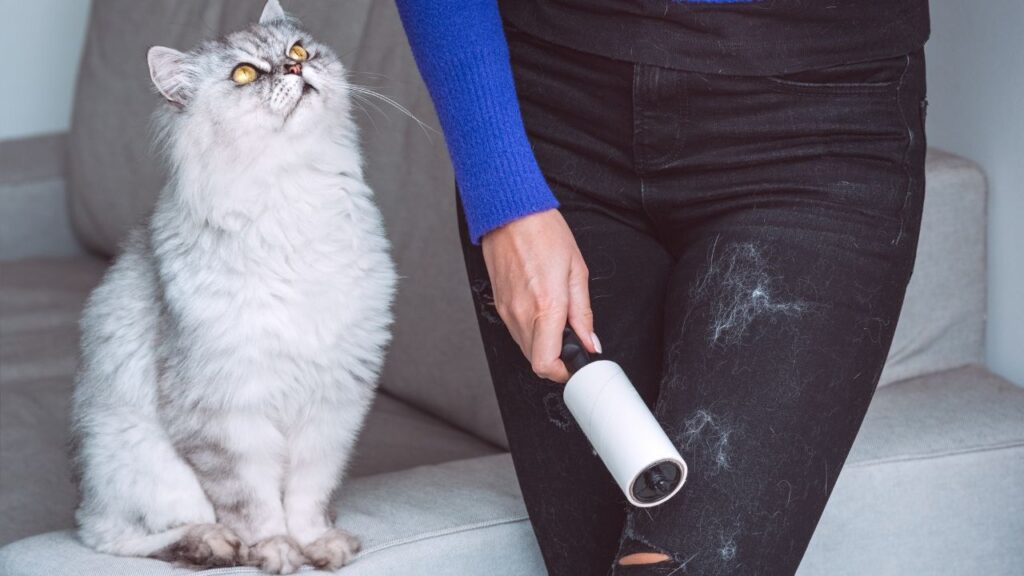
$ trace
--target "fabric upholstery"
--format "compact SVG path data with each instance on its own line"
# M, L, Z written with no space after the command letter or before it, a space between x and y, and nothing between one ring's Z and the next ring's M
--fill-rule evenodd
M83 300L106 266L99 259L81 258L77 259L57 259L44 263L29 261L0 264L0 543L40 532L70 526L76 496L65 450L72 379L76 364L78 337L77 323Z
M395 309L397 322L383 384L391 393L493 442L504 443L504 435L486 367L458 245L454 203L454 179L426 88L420 81L393 2L374 0L307 0L303 2L284 1L285 9L299 16L316 37L334 47L350 70L352 82L369 86L392 97L432 128L423 129L394 109L376 100L364 105L357 115L361 123L368 178L383 212L402 280ZM69 140L69 188L72 220L83 244L102 254L112 254L130 226L149 211L163 181L163 171L149 144L149 117L160 101L150 86L145 53L154 43L186 50L204 39L248 26L258 18L262 3L249 0L223 0L167 2L163 0L96 0L93 5L74 106L73 125Z
M893 576L916 575L943 576L1007 575L1024 573L1024 401L1024 390L978 366L969 366L894 384L879 391L799 571L798 576Z
M523 506L508 455L496 455L353 479L339 495L338 524L362 536L363 548L354 562L339 572L351 576L428 574L432 576L463 576L479 573L498 576L543 575L543 565ZM182 576L196 573L154 560L99 555L79 544L72 532L55 532L19 541L0 550L0 574L7 576ZM203 575L261 574L251 567L202 571ZM327 572L309 571L304 574L323 574Z
M0 264L0 545L31 534L71 526L77 494L70 480L70 471L65 450L72 380L77 358L77 323L82 303L105 269L105 261L91 258L30 260ZM350 476L377 474L414 466L498 453L498 448L384 393L376 400L356 450L356 456L350 468Z
M33 257L78 255L83 251L71 231L65 186L65 162L66 140L64 133L14 140L0 140L0 244L0 261Z
M863 576L1017 574L1024 565L1024 549L1018 545L1024 526L1024 425L1024 391L978 366L969 366L895 384L879 391L798 574L802 576ZM366 548L345 574L494 574L539 575L544 573L517 487L509 455L502 454L363 477L348 482L339 500L339 524L363 536ZM6 576L119 575L157 576L179 573L166 564L148 560L114 558L97 554L81 546L69 532L55 532L23 540L0 550L0 573ZM205 571L209 575L255 573L247 569Z

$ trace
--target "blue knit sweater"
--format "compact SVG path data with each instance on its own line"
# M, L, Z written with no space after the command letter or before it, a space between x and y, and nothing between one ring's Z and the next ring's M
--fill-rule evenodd
M398 0L397 4L415 59L433 100L444 133L473 243L478 243L484 234L514 219L559 206L535 160L523 126L510 67L508 51L496 0Z
M558 203L548 186L535 160L523 126L510 67L508 49L496 0L397 0L398 9L417 64L434 102L447 143L472 241L476 245L484 234L514 219L536 212L558 207ZM732 3L738 0L687 0L691 2Z

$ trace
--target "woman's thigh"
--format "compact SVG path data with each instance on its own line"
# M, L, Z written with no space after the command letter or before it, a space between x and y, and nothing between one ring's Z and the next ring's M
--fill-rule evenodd
M660 565L620 568L621 574L662 574L685 565L687 574L794 574L855 438L886 359L913 266L924 189L923 60L918 55L879 64L880 82L824 82L827 72L790 78L731 81L692 77L677 79L686 98L690 129L676 156L651 157L644 201L658 213L661 238L676 257L666 297L663 367L656 413L690 465L689 481L677 497L654 510L629 512L619 555L654 549L672 557ZM751 85L771 92L762 96Z

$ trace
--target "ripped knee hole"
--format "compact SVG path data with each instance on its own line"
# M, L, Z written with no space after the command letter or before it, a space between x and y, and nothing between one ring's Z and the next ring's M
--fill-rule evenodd
M667 554L655 552L638 552L626 555L619 559L618 564L624 566L654 564L667 561L671 559Z

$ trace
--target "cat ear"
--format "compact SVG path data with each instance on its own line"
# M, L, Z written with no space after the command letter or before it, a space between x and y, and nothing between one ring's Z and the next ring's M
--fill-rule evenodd
M185 63L186 54L173 49L159 46L149 48L148 55L148 61L151 78L156 88L168 101L181 107L186 104L188 95L188 76Z
M264 8L261 16L259 22L261 25L286 18L286 14L280 4L279 0L268 0Z

